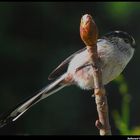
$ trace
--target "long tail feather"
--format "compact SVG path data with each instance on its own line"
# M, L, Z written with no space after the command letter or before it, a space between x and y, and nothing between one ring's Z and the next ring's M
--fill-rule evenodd
M0 128L6 125L11 122L15 121L16 120L22 115L30 108L37 103L43 99L46 98L51 95L55 93L66 86L67 86L66 84L62 84L63 79L64 81L65 75L65 74L63 75L52 83L46 87L38 93L37 94L30 97L29 97L17 105L17 106L5 113L0 116Z

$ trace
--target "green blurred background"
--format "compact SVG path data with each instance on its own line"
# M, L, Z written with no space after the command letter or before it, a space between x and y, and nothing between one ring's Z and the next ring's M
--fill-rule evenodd
M134 57L123 72L121 76L106 86L108 97L110 121L113 135L140 134L140 116L139 103L140 97L139 90L140 66L139 62L140 56L139 42L140 30L140 3L136 2L56 2L0 2L0 83L0 114L6 111L27 97L35 93L40 89L50 83L47 78L50 72L62 61L71 54L84 46L84 45L79 36L79 27L81 16L87 13L93 16L98 26L99 30L101 36L110 31L115 30L122 30L131 34L135 39L138 47ZM0 130L0 134L33 135L99 135L98 129L94 126L95 121L98 117L94 98L91 98L91 91L84 91L75 86L71 86L66 88L54 95L42 101L36 105L15 122L1 129Z

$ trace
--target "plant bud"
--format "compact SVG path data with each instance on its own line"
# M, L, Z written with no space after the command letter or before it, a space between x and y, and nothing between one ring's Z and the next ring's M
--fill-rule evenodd
M98 36L98 31L95 23L92 18L93 17L87 14L86 14L81 18L80 29L80 34L81 38L86 45L87 46L92 46L96 44Z

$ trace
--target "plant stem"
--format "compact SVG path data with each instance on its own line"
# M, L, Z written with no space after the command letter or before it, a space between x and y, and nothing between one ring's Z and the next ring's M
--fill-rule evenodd
M97 108L98 115L99 119L98 120L97 119L95 124L96 126L99 130L100 135L111 135L111 130L109 122L108 107L106 94L105 89L102 82L102 74L100 66L100 60L98 56L97 47L98 30L96 25L91 16L87 14L82 17L80 27L80 32L81 38L86 45L87 49L88 50L91 61L93 64L93 70L94 86L94 90L95 100Z

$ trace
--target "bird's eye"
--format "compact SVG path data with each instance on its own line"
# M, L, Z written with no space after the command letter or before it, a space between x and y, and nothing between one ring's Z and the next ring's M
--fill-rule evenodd
M129 39L128 38L124 38L124 41L127 43L129 43Z

